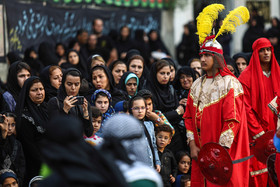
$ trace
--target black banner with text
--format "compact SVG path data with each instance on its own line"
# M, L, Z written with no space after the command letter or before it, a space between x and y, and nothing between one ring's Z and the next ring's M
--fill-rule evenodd
M9 51L16 51L22 53L27 48L31 46L38 47L41 42L47 41L53 44L60 42L65 42L76 36L76 32L80 29L85 29L91 32L92 21L96 18L101 18L104 22L104 34L108 33L112 29L118 30L125 25L130 26L132 34L137 29L143 29L147 32L152 29L160 29L161 18L161 14L159 10L149 10L139 11L124 9L103 10L99 9L68 9L53 7L49 5L44 6L38 3L25 4L10 0L5 2L6 8L8 31L9 47Z

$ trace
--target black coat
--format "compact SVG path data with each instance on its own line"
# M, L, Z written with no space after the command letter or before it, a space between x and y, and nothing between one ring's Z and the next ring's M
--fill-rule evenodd
M25 160L23 150L21 143L17 140L16 140L14 135L10 135L12 136L6 136L8 137L4 140L1 140L0 145L0 170L3 169L7 169L7 162L9 166L9 169L13 170L16 174L19 180L19 185L21 186L22 184L25 172Z
M163 152L158 151L159 156L161 163L161 169L160 174L161 176L165 187L171 187L172 185L172 183L170 181L170 175L172 175L175 179L177 175L177 165L176 160L173 154L170 150L166 149L165 148Z

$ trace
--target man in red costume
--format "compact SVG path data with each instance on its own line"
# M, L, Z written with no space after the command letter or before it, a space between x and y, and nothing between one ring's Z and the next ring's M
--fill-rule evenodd
M269 108L268 105L272 99L276 96L280 88L280 69L278 64L274 55L274 50L269 40L265 38L258 38L253 44L252 48L253 52L249 65L242 73L239 78L244 90L246 111L248 123L249 135L250 142L252 142L261 136L266 132L270 130L276 131L277 125L277 116L272 113ZM268 174L266 164L259 162L255 157L250 160L250 186L267 186L268 182ZM268 184L272 184L271 180Z
M217 41L213 41L214 35L206 38L203 44L200 48L200 58L203 70L205 74L194 82L191 88L187 102L186 111L184 115L186 129L193 160L192 165L191 182L192 186L216 186L205 179L200 171L197 160L198 154L203 145L209 142L214 142L218 143L226 148L232 160L240 159L249 156L249 145L247 121L246 117L244 101L244 94L242 86L233 74L227 68L224 61L222 47ZM233 165L233 172L229 182L224 186L248 186L249 180L249 160Z

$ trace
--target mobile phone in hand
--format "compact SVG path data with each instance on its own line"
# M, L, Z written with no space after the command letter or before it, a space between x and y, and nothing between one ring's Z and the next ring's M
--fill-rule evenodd
M84 96L76 96L74 97L78 100L74 103L72 104L76 105L83 105L84 101Z

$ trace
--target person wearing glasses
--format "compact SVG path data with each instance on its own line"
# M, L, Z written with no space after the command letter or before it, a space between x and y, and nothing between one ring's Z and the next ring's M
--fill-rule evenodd
M146 141L147 145L147 151L149 156L149 160L147 164L151 167L154 167L159 173L160 171L160 167L161 163L159 159L156 142L156 140L153 123L150 121L145 121L146 111L147 113L147 107L144 98L139 96L135 96L130 99L129 104L129 113L132 115L141 122L143 128Z

